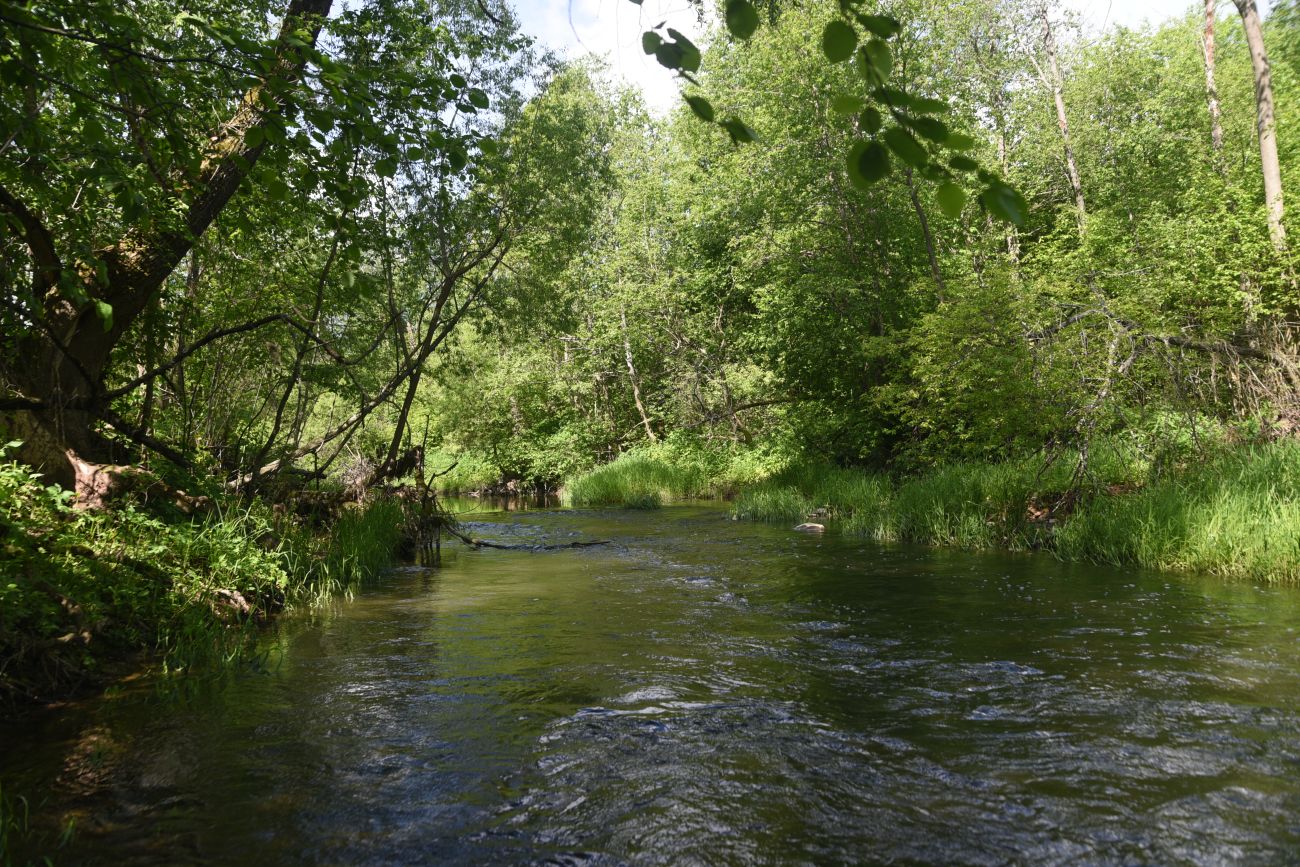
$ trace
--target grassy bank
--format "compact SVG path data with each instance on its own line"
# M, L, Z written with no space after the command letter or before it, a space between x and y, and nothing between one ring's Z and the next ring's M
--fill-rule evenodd
M947 466L920 477L898 481L882 476L818 465L795 467L742 493L734 507L738 518L796 523L816 514L839 524L843 531L876 539L981 548L1048 548L1064 559L1204 572L1232 578L1281 583L1300 583L1300 443L1282 442L1227 449L1198 461L1160 469L1121 449L1100 449L1076 502L1061 499L1070 486L1074 457L1066 454L1048 466L1041 457L996 464L962 464Z
M402 528L402 510L396 502L379 501L364 509L346 511L325 535L261 503L228 502L198 518L187 517L167 506L151 507L128 503L111 510L91 513L72 510L67 493L46 486L23 466L0 462L0 702L47 699L98 681L109 667L138 654L150 655L169 671L186 670L234 658L245 648L253 625L275 611L336 593L390 565Z
M653 508L669 500L728 495L737 491L733 512L740 519L784 523L823 520L848 533L883 541L946 545L970 548L1047 549L1064 559L1210 573L1229 578L1276 583L1300 583L1300 442L1282 441L1257 446L1221 446L1204 452L1180 454L1176 461L1117 443L1095 444L1086 476L1070 497L1078 454L1064 453L1049 461L1042 454L999 463L958 463L905 479L816 463L793 464L763 479L755 478L764 468L751 457L739 463L716 457L693 461L668 448L642 449L567 482L568 501L579 507Z

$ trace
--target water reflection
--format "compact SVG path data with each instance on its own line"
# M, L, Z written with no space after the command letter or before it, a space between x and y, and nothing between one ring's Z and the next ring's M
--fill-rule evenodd
M541 554L447 548L441 570L407 569L331 612L287 621L267 640L268 666L162 701L147 689L130 690L4 738L4 778L51 798L50 814L81 816L74 862L328 863L522 862L838 862L860 860L968 862L1287 860L1300 848L1300 644L1296 631L1300 593L1065 565L1050 559L879 546L727 521L719 508L682 508L651 514L529 510L467 516L475 536L515 540L616 539L610 547Z

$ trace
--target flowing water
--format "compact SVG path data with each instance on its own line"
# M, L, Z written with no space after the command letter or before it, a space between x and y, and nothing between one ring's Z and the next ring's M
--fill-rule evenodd
M655 512L532 511L484 515L469 525L476 536L524 542L612 539L610 546L550 552L447 549L440 569L404 568L327 612L285 618L266 639L265 665L168 695L143 685L0 734L1 778L61 821L76 816L78 833L57 860L98 863L347 864L486 863L1132 863L1300 863L1300 591L1060 563L1043 555L985 555L895 546L733 522L719 506L678 506Z

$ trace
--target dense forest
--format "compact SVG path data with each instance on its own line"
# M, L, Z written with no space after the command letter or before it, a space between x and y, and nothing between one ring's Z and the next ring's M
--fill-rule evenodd
M154 647L184 668L203 636L382 568L410 517L410 500L381 493L564 491L576 505L655 505L665 497L736 496L737 516L788 521L817 515L878 539L1051 548L1061 556L1190 568L1272 581L1300 578L1300 325L1300 259L1285 207L1300 189L1300 4L1280 0L1263 20L1253 0L1209 3L1161 26L1084 36L1067 10L1035 0L726 3L699 7L712 32L699 46L667 27L647 30L643 47L681 78L681 107L657 119L595 59L562 62L521 32L514 10L496 0L264 0L193 5L177 0L2 0L0 19L0 430L7 445L0 479L0 693L30 695L84 678L102 648Z

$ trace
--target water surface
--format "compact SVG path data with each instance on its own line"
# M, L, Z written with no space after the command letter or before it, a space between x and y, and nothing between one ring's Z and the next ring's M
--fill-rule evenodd
M477 536L523 542L613 539L608 547L541 553L446 548L441 569L404 568L327 612L287 618L265 639L266 665L166 696L142 685L0 734L0 768L7 785L46 801L45 814L77 818L78 835L60 860L89 863L352 864L475 863L826 863L893 861L947 863L1275 863L1300 861L1300 592L1059 563L1046 556L981 555L925 548L880 547L861 540L734 522L719 507L675 507L656 512L519 511L485 516L469 525Z

